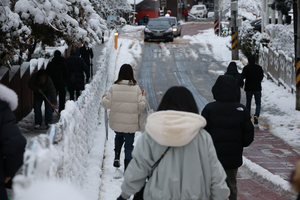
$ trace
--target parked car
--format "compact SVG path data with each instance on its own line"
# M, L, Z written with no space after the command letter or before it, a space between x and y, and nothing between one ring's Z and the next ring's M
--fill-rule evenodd
M260 32L261 32L261 27L262 19L260 18L258 18L250 22L250 24L253 28L253 30Z
M205 5L201 4L203 5L195 5L191 8L190 13L191 14L199 18L208 18L208 11Z
M172 42L174 38L173 29L169 20L164 20L157 18L153 19L149 19L149 20L144 30L144 41L148 41L151 39L164 39Z
M172 28L173 26L173 31L174 37L180 36L181 35L182 27L180 23L181 22L178 22L176 17L159 17L159 19L165 20L169 20L169 23L170 21Z
M254 32L255 31L261 32L262 18L258 18L250 22L250 24L253 28ZM278 24L278 20L277 17L275 20L275 24ZM273 19L269 18L269 22L271 25L271 20ZM283 24L285 24L284 22L283 20Z

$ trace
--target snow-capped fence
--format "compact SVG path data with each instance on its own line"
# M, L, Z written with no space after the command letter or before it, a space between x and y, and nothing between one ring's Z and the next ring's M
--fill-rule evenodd
M61 112L61 117L58 123L51 126L46 135L41 135L31 140L25 153L24 173L17 176L14 180L14 190L17 196L25 187L29 187L31 182L42 179L60 179L74 184L84 192L89 199L98 199L99 191L101 170L105 138L105 133L100 138L96 130L100 120L100 113L102 97L107 87L107 83L111 81L108 76L110 56L112 55L114 38L112 33L102 58L98 63L99 68L91 83L86 86L77 102L69 101L66 103L65 110Z
M295 88L296 83L295 62L295 58L293 57L289 57L282 51L277 51L270 49L272 48L262 47L261 45L259 59L259 63L263 68L268 78L273 80L274 81L279 85L283 85L285 88L289 88L292 93L296 90L296 86Z

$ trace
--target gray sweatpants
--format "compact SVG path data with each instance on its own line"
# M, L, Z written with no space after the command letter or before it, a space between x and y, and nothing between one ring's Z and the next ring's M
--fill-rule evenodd
M230 190L230 193L229 200L237 200L237 175L238 169L234 169L232 170L225 170L225 171L227 175L226 183Z

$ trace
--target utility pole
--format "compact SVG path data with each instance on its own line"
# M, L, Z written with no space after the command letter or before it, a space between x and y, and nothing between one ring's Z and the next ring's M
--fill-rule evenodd
M133 21L133 25L135 25L135 21L136 9L136 0L134 0L134 10Z
M214 24L214 32L217 36L219 32L219 22L220 24L219 19L219 0L215 0L214 3L214 19L215 17Z
M293 20L297 19L296 22L293 23L297 25L297 29L295 29L295 31L297 30L297 37L295 43L297 44L296 56L295 58L296 62L296 76L297 74L296 81L296 110L300 111L300 25L298 24L300 21L300 0L297 0L297 6L292 8L294 13L296 9L297 11L297 17Z
M238 8L238 3L237 1L233 1L232 3L231 1L231 29L232 37L231 41L232 45L232 60L239 60L239 56L238 39L238 28L237 24Z

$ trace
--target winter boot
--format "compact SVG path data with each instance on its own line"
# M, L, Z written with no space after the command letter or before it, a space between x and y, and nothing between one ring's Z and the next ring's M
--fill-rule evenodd
M120 158L121 148L123 147L115 147L115 157L113 165L114 167L119 168L120 166Z
M257 125L258 125L258 117L254 116L254 124Z
M127 168L131 160L132 159L125 159L124 162L124 170L125 172Z

